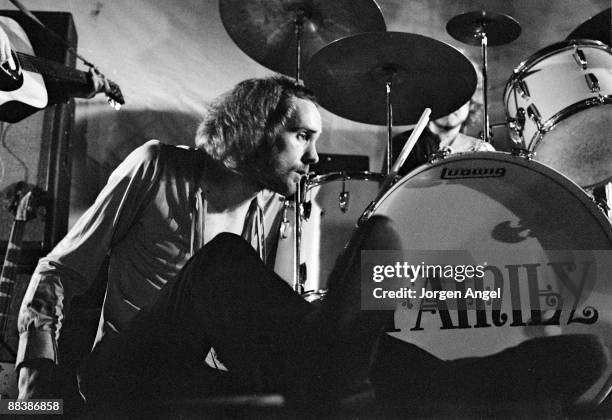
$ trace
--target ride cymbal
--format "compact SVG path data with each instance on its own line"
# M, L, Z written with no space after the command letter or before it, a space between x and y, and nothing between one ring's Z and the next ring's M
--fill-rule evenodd
M386 92L386 82L391 80L391 101L393 108L393 123L399 125L416 123L425 108L432 108L431 119L446 115L458 109L470 99L475 90L477 81L475 69L469 60L455 48L447 44L421 35L399 32L373 32L354 35L338 40L323 48L312 57L306 69L304 80L307 87L314 91L320 104L332 113L354 121L377 125L387 125Z

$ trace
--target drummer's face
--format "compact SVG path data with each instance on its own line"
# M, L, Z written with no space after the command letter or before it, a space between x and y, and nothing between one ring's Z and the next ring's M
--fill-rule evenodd
M449 130L462 125L466 120L469 114L469 101L460 108L450 114L440 118L436 119L434 122L437 126Z
M291 100L294 111L293 115L277 136L275 140L274 155L271 159L269 169L264 175L264 186L283 195L292 195L296 189L296 183L300 181L301 177L309 172L309 165L317 162L316 142L321 133L322 127L321 116L314 103L306 99L292 98Z

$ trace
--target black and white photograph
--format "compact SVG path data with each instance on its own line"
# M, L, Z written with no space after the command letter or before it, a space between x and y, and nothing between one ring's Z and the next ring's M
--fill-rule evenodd
M608 0L0 0L0 414L9 418L140 419L612 419L612 19Z

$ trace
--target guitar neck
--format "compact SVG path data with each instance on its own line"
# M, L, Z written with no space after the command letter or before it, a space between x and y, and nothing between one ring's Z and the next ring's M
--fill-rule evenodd
M82 71L69 67L65 66L60 63L50 60L26 54L20 52L16 52L22 68L27 71L38 73L57 80L61 82L73 83L86 85L89 84L89 76L87 72Z
M16 279L18 263L18 257L21 250L26 221L20 220L15 220L10 235L0 277L0 333L5 336L8 319L11 300Z

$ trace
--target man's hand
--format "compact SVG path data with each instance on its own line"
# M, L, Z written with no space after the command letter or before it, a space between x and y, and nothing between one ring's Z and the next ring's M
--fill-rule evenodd
M54 376L55 365L53 361L48 359L36 359L23 362L19 371L18 390L19 390L18 399L49 398L56 396L58 386L54 386L55 380Z

